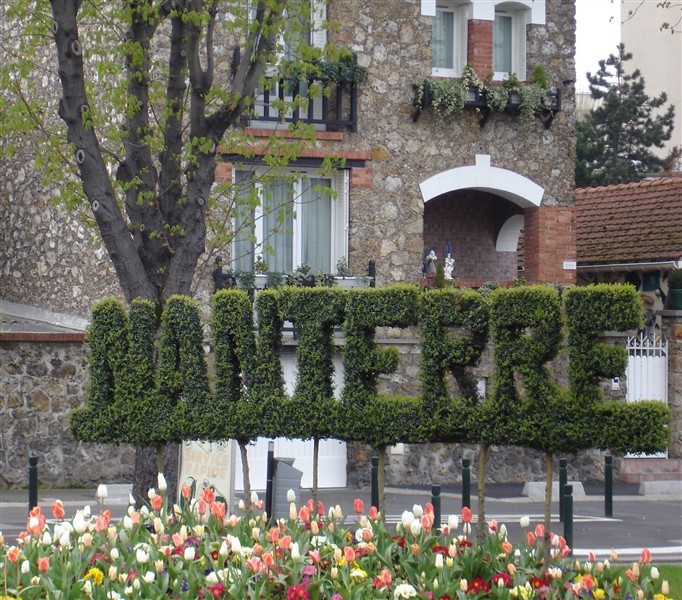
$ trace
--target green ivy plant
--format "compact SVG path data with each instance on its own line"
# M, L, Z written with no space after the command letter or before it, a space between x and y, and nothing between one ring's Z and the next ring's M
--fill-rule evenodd
M492 73L484 80L478 76L470 64L464 68L461 79L426 79L415 84L414 106L417 110L415 117L427 108L431 108L439 118L446 119L460 114L466 105L467 96L470 90L475 90L477 97L484 101L488 111L501 112L507 110L517 111L524 128L528 129L537 115L545 111L548 103L548 86L544 69L540 64L535 68L531 80L526 84L521 83L513 73L506 80L500 83L492 82ZM517 94L520 104L510 106L509 102Z

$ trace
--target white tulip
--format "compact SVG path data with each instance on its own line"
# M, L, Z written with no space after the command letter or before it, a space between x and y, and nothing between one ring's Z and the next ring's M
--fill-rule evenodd
M251 502L252 504L256 504L259 500L259 496L258 496L257 492L253 491L251 493Z
M149 560L149 556L147 552L143 549L142 548L138 548L136 552L136 561L143 564L147 562Z
M125 529L130 530L133 528L133 522L131 518L131 517L126 515L123 519L123 525Z
M520 520L520 526L525 529L526 528L528 528L530 524L530 520L528 516L522 516Z
M298 560L300 557L300 553L299 546L298 542L293 542L291 545L291 556L293 560Z
M21 564L21 565L20 569L22 574L28 574L30 571L30 564L28 560L24 560Z
M150 488L147 493L149 500L153 500L156 496L157 494L155 488Z
M81 536L85 532L87 527L84 516L83 512L79 510L75 515L72 523L74 531Z
M457 515L449 515L448 520L448 526L451 531L453 531L457 529L459 524L459 519Z
M185 560L189 561L193 561L195 558L196 553L195 552L195 548L191 546L189 546L185 548L184 552L184 556Z
M101 502L103 502L108 496L108 492L107 488L105 484L99 484L96 491L96 498Z
M656 567L652 567L651 570L650 575L652 580L656 580L658 579L660 575L659 571Z
M440 552L436 554L434 563L436 568L439 570L442 570L444 566L444 560L443 556Z
M157 477L157 481L159 492L163 494L167 491L167 483L163 473L158 473Z
M287 493L287 501L291 503L295 502L296 499L296 495L293 489L289 489Z
M423 508L421 505L415 504L412 509L412 513L414 514L415 518L420 519L423 515Z
M402 514L401 519L402 524L405 529L409 529L415 520L415 515L410 511L405 510Z
M132 494L129 493L128 498L128 502L129 506L134 506L136 502L135 499Z
M418 520L414 520L410 526L410 530L412 534L416 536L420 534L422 529L421 523L422 522Z
M90 505L85 505L83 508L83 513L85 517L86 518L90 518L91 514L91 509Z
M144 574L143 578L145 582L145 583L150 584L154 582L155 578L155 573L152 571L148 571Z
M110 556L111 560L115 562L119 559L120 555L118 548L114 547L113 547L110 552Z

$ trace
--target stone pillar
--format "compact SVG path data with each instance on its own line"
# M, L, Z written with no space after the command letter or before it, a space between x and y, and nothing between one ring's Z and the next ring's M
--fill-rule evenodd
M662 329L664 337L668 340L668 403L672 414L671 431L671 439L669 451L669 458L682 458L682 311L675 310L662 311Z
M558 207L540 206L524 210L524 266L525 276L528 283L554 283L570 285L576 283L576 270L575 266L576 254L575 212L573 207Z
M492 70L493 62L493 21L487 20L472 19L468 21L468 32L467 63L471 65L480 78L485 79Z

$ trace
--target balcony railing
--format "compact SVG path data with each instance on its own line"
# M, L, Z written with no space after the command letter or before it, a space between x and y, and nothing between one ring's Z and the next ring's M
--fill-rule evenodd
M256 97L254 114L250 116L251 125L270 123L302 123L311 124L320 129L332 130L343 128L357 132L357 112L358 96L356 81L332 82L324 83L313 79L292 81L284 79L273 79L270 86ZM296 108L288 108L285 114L281 115L281 106L291 107L296 99ZM314 88L316 92L312 97L309 93Z

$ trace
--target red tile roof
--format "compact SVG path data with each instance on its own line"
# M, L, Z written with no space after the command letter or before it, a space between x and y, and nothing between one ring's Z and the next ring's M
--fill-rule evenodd
M634 183L602 187L577 189L575 195L576 217L577 257L579 265L648 262L680 259L682 255L682 177L672 177Z

